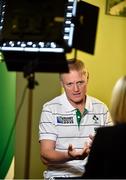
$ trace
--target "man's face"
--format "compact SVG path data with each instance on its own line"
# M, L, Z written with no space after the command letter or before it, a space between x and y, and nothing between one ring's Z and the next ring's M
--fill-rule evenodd
M62 74L62 78L61 83L66 93L68 99L72 105L77 105L75 104L83 103L85 99L85 97L87 90L87 86L88 80L87 73L83 74L85 73L80 70L80 71L73 70L68 73L66 73Z

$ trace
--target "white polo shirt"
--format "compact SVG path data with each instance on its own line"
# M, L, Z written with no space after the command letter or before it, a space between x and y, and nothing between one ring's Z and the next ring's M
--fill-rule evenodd
M85 110L83 115L82 116L81 121L79 126L78 126L76 114L77 109L74 108L69 102L66 96L65 91L63 94L44 104L41 115L39 127L39 140L46 139L56 141L56 150L61 151L67 151L69 144L71 144L78 150L82 149L84 147L84 143L89 140L89 135L91 134L93 135L98 127L109 125L111 121L110 115L107 107L104 103L93 97L87 95L86 100ZM51 177L61 176L66 177L72 177L81 176L84 172L84 166L87 160L87 158L84 160L76 160L54 165L49 166L47 170L47 171L44 172L44 177L45 179Z

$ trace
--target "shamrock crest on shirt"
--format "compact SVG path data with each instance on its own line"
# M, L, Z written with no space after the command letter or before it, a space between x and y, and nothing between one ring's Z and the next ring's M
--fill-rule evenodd
M99 119L95 114L92 119L94 120L94 123L98 124L98 121Z

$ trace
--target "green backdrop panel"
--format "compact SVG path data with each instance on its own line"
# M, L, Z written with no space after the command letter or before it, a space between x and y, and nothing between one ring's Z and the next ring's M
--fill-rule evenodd
M15 107L16 89L16 73L14 72L8 72L6 66L4 62L1 62L0 65L0 179L2 179L5 177L7 173L13 157L14 155L14 144L15 140L14 135L14 131L10 139L9 138L12 128L14 122L15 116ZM8 140L9 139L9 142Z

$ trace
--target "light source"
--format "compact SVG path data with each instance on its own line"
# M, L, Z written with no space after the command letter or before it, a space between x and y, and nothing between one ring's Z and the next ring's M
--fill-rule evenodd
M76 14L76 8L77 0L61 0L63 1L55 0L53 2L49 0L42 0L44 1L39 0L35 1L24 0L19 2L14 0L11 1L7 0L5 4L4 0L1 5L1 9L0 32L1 49L4 55L8 70L13 71L23 71L27 69L32 69L29 71L36 72L53 72L68 71L67 67L67 63L65 53L71 51L73 38L74 28L74 24L72 23L72 19Z
M7 0L5 4L4 0L3 0L1 4L1 8L0 33L1 49L4 55L8 70L15 71L24 71L24 68L31 66L31 71L38 72L54 72L67 71L66 52L70 52L72 48L73 40L74 29L75 25L72 21L75 16L76 16L76 12L77 0L54 0L53 2L50 0L39 0L35 1L31 0L24 0L20 1L12 0Z
M91 54L94 54L96 34L98 17L99 8L83 1L71 0L53 0L53 2L50 0L24 0L20 1L14 0L1 0L0 15L0 48L4 55L8 70L13 71L23 71L30 67L32 72L55 72L68 71L66 57L66 53L71 51L73 47L74 48Z

